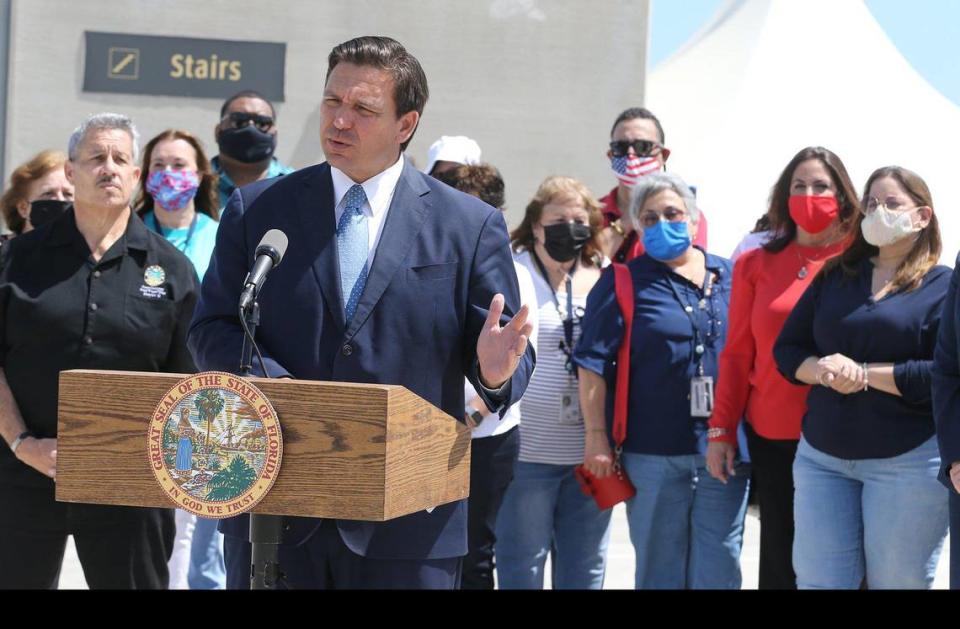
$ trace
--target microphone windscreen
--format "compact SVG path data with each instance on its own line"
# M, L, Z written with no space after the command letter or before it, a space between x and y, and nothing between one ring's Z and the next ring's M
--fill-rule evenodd
M288 239L284 232L278 229L271 229L264 235L256 249L256 255L258 256L264 253L268 253L275 259L274 266L279 264L284 255L288 245Z

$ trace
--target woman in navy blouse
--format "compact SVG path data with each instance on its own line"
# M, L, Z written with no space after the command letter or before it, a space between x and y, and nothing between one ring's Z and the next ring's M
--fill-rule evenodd
M930 588L947 528L947 491L936 481L940 467L931 402L931 368L941 311L950 278L949 268L937 265L942 243L929 189L918 175L897 166L877 169L867 182L856 240L842 255L829 262L792 311L773 350L781 374L797 383L817 385L811 389L794 466L795 492L795 537L793 559L799 588Z
M629 212L647 253L627 263L634 283L635 307L632 331L627 433L620 461L638 492L627 504L627 516L636 558L636 588L740 588L741 582L739 562L749 477L749 466L740 463L726 484L713 478L705 468L706 426L711 404L707 402L694 409L690 398L694 389L703 393L718 376L718 358L725 342L732 264L691 245L697 231L699 213L691 190L680 178L667 173L645 176L633 192ZM613 271L609 268L590 293L574 360L579 367L581 405L587 430L584 466L601 478L612 472L611 434L617 354L622 341L624 321L615 297Z

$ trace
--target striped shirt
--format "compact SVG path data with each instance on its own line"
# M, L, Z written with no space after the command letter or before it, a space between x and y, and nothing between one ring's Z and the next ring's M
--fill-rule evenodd
M530 271L536 292L538 316L537 365L521 400L520 447L519 461L561 465L576 465L583 462L585 433L582 418L577 423L561 423L561 400L564 395L573 395L578 410L577 379L566 370L567 355L559 348L564 336L561 315L554 300L550 286L537 269L536 264L528 251L516 255L516 260ZM580 335L580 317L586 304L586 295L573 298L574 314L574 347ZM566 292L562 286L557 296L566 316Z

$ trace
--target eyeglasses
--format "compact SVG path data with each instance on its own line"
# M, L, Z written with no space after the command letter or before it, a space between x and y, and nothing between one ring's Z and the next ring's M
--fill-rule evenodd
M264 115L241 112L231 112L222 119L229 123L231 127L237 129L242 128L252 123L260 130L266 132L273 128L275 121L273 117Z
M663 220L672 223L679 223L685 221L688 215L686 211L678 209L669 208L661 214L651 211L643 212L639 217L639 221L642 227L647 228L653 227Z
M861 209L864 214L868 214L873 212L880 206L884 207L887 211L891 211L895 212L899 211L903 211L910 208L905 208L903 203L892 197L888 197L882 204L877 197L870 197L863 205Z
M622 140L618 141L611 141L609 146L613 157L623 157L628 155L628 150L632 147L636 156L650 156L656 151L662 148L659 143L647 140L637 140L629 141Z

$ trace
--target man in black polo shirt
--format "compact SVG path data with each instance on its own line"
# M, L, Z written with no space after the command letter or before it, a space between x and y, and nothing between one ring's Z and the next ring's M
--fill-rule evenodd
M65 173L76 189L74 206L59 218L7 244L0 255L0 432L9 448L0 446L0 588L56 588L68 533L73 535L87 582L93 588L165 588L168 582L167 561L173 548L174 528L173 510L57 503L55 497L58 374L61 370L81 368L185 373L195 369L184 342L198 293L198 283L191 262L164 239L148 230L128 205L139 176L136 130L129 118L115 114L98 114L87 119L71 136Z

